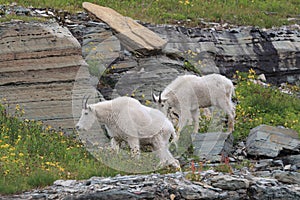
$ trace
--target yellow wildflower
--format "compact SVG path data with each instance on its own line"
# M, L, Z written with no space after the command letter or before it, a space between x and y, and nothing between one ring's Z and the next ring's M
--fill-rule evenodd
M50 125L48 125L45 130L48 131L52 128Z
M249 71L249 74L256 74L255 70L252 69L252 67Z
M18 104L17 103L15 108L18 112L20 109L20 105Z
M147 106L151 104L151 101L147 100L146 99L145 105L147 105Z
M11 147L10 146L9 151L14 151L15 149L15 147Z
M189 0L185 0L184 6L185 5L189 5L190 4Z
M7 144L3 144L5 145L1 145L0 148L7 148L11 145Z

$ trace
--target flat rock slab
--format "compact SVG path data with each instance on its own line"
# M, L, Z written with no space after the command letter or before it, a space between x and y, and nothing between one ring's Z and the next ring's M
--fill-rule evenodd
M241 178L237 178L229 175L219 175L221 176L216 176L211 179L212 185L212 186L226 190L231 190L246 189L250 187L250 183L249 180Z
M230 155L233 149L233 138L232 134L224 132L210 132L212 133L196 134L192 134L192 142L194 149L194 154L200 158L201 159L205 158L213 162L220 161L222 157L222 153L224 155Z
M146 55L156 52L161 52L162 48L167 42L161 38L155 33L147 28L141 25L130 18L129 17L125 17L120 14L113 9L86 2L83 3L83 8L93 14L98 18L109 25L117 34L116 35L124 46L129 50L140 53Z
M283 151L290 151L296 153L300 151L300 141L298 135L298 133L292 130L264 125L261 125L251 130L246 143L246 149L248 154L253 156L257 156L276 157Z

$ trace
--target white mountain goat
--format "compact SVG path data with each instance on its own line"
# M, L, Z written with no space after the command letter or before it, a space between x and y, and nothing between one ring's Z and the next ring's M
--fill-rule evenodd
M234 92L234 87L232 81L224 76L217 74L213 74L200 77L193 75L184 75L178 77L172 82L157 96L153 94L153 99L157 104L159 109L166 115L170 118L171 112L178 116L177 130L179 134L182 129L188 122L188 120L192 119L194 123L194 133L198 132L199 126L199 118L200 112L199 108L203 108L213 106L219 107L221 109L228 115L228 131L232 132L234 128L235 107L231 99Z
M87 130L91 128L93 123L97 120L100 123L105 125L111 138L111 147L118 151L120 142L126 141L130 147L131 151L131 155L139 158L140 152L140 145L151 145L153 149L158 155L160 159L160 165L167 164L173 165L175 168L180 169L180 163L172 155L169 150L169 140L172 136L175 143L178 137L172 124L161 111L142 105L138 100L128 97L119 97L114 99L93 104L87 104L88 98L83 103L83 107L80 119L76 126L76 130Z

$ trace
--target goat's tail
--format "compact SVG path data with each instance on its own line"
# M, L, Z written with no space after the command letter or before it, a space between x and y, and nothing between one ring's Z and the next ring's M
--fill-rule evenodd
M234 85L231 83L232 84L227 84L223 87L225 87L225 93L226 97L230 99L231 101L232 97L235 97L236 96L235 89Z
M236 96L235 90L235 87L233 85L232 90L232 95L231 93L232 97L234 97Z

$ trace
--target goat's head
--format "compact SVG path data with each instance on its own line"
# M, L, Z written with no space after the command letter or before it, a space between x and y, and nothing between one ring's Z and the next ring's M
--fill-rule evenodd
M168 101L167 101L168 99L164 97L162 97L162 92L159 93L159 96L156 96L152 91L152 97L155 104L156 102L156 106L157 105L159 110L162 111L166 116L167 114L169 105L168 107Z
M87 104L88 100L90 96L89 95L86 99L84 95L84 97L82 101L82 111L81 116L77 124L76 125L76 129L79 130L87 130L91 128L96 119L96 114L94 108L90 105Z

